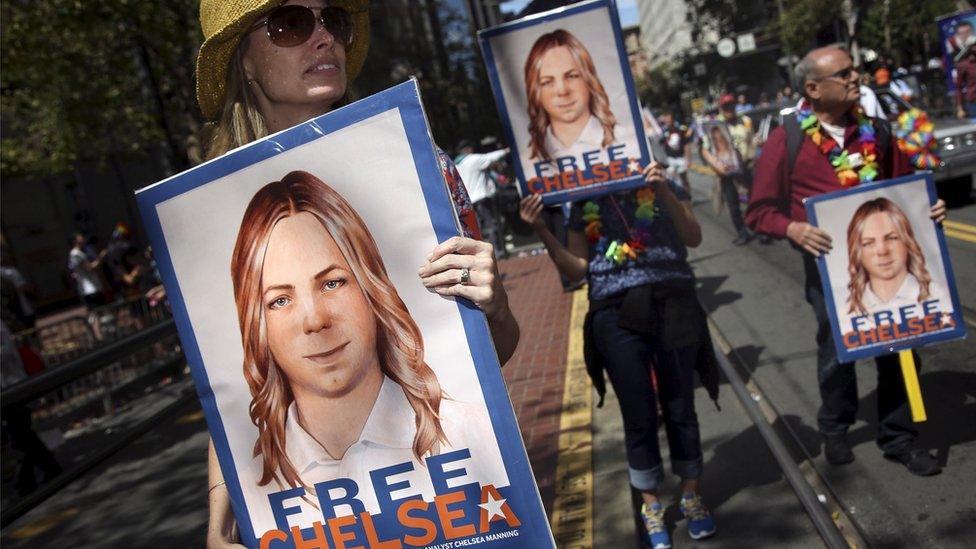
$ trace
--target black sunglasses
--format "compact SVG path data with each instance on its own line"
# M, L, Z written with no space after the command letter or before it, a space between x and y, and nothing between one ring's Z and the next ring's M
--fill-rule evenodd
M266 18L253 26L252 30L262 26L266 26L268 35L273 44L280 47L294 47L303 44L311 37L315 30L316 23L321 22L324 28L339 42L346 46L351 45L353 34L351 18L349 12L342 8L333 6L322 7L317 14L312 8L300 5L283 5L275 8L268 13Z
M845 81L849 80L853 72L856 70L851 66L831 74L814 79L818 81L833 78Z

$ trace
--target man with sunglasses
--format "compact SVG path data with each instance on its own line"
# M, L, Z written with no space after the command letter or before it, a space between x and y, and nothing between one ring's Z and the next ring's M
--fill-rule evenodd
M795 77L804 97L796 117L787 118L782 125L771 132L756 165L751 200L745 216L747 224L758 232L779 238L788 238L793 246L802 253L805 273L805 297L813 308L817 321L817 375L821 397L821 405L817 416L819 430L824 439L824 455L829 464L839 465L853 462L854 456L845 435L856 419L858 400L854 363L838 363L823 292L815 258L831 250L831 238L826 232L808 223L803 202L806 198L843 189L848 186L902 176L914 172L909 159L896 145L888 121L868 118L860 106L859 75L848 52L836 47L823 47L810 51L796 67ZM875 358L878 370L878 424L877 443L887 458L905 465L911 473L922 476L937 474L942 470L935 458L915 445L918 432L913 424L901 377L897 355L889 354ZM855 176L835 170L830 161L830 156L847 152ZM945 218L945 203L940 199L929 213L937 223ZM873 135L864 135L863 127L873 127Z

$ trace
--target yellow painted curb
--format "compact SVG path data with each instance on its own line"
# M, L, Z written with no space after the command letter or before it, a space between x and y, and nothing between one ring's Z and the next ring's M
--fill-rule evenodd
M559 450L555 483L555 496L551 521L554 536L559 548L572 548L589 549L593 547L593 522L592 515L593 493L592 440L592 389L583 358L583 324L588 308L587 291L583 289L574 292L569 328L567 359L558 446Z

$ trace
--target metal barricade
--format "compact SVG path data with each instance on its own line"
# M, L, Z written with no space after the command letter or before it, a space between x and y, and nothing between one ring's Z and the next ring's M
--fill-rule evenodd
M44 363L45 367L54 367L83 355L93 349L98 343L91 325L84 315L76 315L51 324L20 332L14 335L14 342L19 347L27 346L39 354Z
M168 310L162 305L151 305L145 297L137 296L93 309L87 314L78 314L47 325L20 332L14 335L14 340L18 347L26 345L40 356L46 368L56 367L84 355L101 346L132 334L170 318Z
M2 390L4 430L3 459L2 522L4 526L157 424L161 416L196 398L173 320L165 307L152 307L143 299L131 299L96 309L86 318L75 317L17 336L17 345L38 345L34 349L41 356L52 361L42 372ZM50 455L36 449L37 438L50 450ZM31 446L41 457L27 455ZM54 468L51 457L60 465Z

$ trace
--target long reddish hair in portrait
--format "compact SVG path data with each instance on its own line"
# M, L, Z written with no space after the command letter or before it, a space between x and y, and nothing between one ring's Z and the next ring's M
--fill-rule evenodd
M422 456L437 453L441 442L448 442L438 417L443 394L435 373L424 361L424 345L421 332L389 278L375 242L364 222L347 201L328 185L305 171L292 171L279 181L269 183L258 191L249 203L241 223L231 262L231 272L244 353L243 372L252 396L248 414L260 433L253 449L254 456L263 458L263 470L259 485L264 486L272 480L295 487L304 485L286 452L285 431L288 408L294 398L287 379L272 357L267 336L261 287L265 254L272 231L279 220L304 212L314 215L332 237L352 270L370 306L377 324L377 355L384 374L400 385L416 415L413 453L422 464Z
M918 302L922 302L930 296L930 286L932 279L927 269L924 255L916 239L910 222L899 206L887 198L881 197L863 203L855 212L849 224L847 232L848 256L849 263L848 272L850 279L848 284L849 296L849 314L868 314L862 302L864 292L870 278L862 263L861 236L864 224L868 217L877 213L883 213L889 216L895 226L899 237L907 248L907 271L917 279L919 286Z
M592 58L585 46L571 33L561 28L539 37L533 45L527 58L524 69L528 107L531 158L551 160L550 155L545 146L545 137L550 124L549 117L541 103L542 87L540 83L541 60L545 53L551 49L562 46L569 50L580 70L584 81L590 92L589 112L598 119L603 129L602 147L613 143L616 120L611 110L607 94L599 78Z

